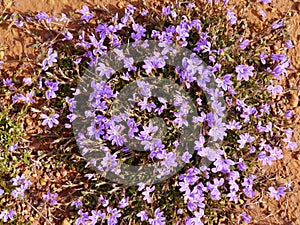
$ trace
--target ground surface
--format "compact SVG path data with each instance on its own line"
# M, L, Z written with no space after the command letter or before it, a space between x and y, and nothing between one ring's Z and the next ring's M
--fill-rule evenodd
M265 169L262 173L283 183L287 181L293 181L293 192L288 195L279 202L271 199L264 193L258 193L258 197L250 202L252 210L251 214L254 219L253 224L300 224L300 148L291 153L287 151L284 159ZM289 32L295 46L288 53L295 71L291 71L295 76L293 77L299 77L300 69L300 1L284 0L274 0L271 5L253 3L253 7L247 13L249 22L253 24L252 30L254 35L258 32L263 22L257 11L258 4L267 14L266 20L270 20L280 18L284 15L290 13L292 18L288 22ZM125 7L129 2L106 1L92 0L87 1L75 0L19 0L11 2L7 0L2 0L0 9L24 14L33 13L40 11L46 12L50 15L59 15L64 12L74 11L79 9L84 5L97 5L101 10L104 6L114 11ZM21 56L33 60L35 53L30 46L33 42L32 38L22 36L13 28L8 34L5 28L0 28L0 44L6 43L7 48L0 49L0 60L4 57L9 63L6 69L11 72L15 71L18 66L17 60ZM300 146L300 123L298 122L300 117L300 109L298 100L299 90L294 90L286 100L287 102L286 106L294 110L294 122L296 126L295 131L294 139ZM300 88L300 82L295 78L285 82L287 90L292 87L296 87ZM42 148L42 143L31 142L32 146L36 148ZM244 4L239 1L229 1L232 6L236 4ZM22 72L26 73L26 69ZM136 4L132 1L131 4Z

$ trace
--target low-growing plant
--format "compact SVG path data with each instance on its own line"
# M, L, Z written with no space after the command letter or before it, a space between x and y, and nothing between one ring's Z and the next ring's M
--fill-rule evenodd
M182 2L150 8L146 6L139 8L130 5L122 12L103 17L86 6L74 14L52 17L41 11L33 17L13 14L9 17L17 29L33 36L36 41L35 47L41 52L35 64L31 62L34 75L16 82L19 77L12 79L2 74L1 98L5 104L1 106L0 119L1 161L1 208L0 217L3 222L34 221L33 217L22 218L23 214L17 215L17 206L23 201L37 213L40 221L56 224L60 221L77 224L232 224L251 221L244 203L256 196L256 192L268 189L270 196L279 200L289 190L290 182L283 187L267 187L260 182L265 178L260 174L261 168L283 158L283 148L294 150L297 145L291 140L293 131L289 122L293 116L292 109L278 115L277 99L287 90L280 84L282 77L287 77L290 63L285 51L293 46L285 31L285 19L266 22L260 34L252 34L242 11L248 6L241 7L241 13L236 15L225 1L203 1L195 3ZM33 188L33 192L43 203L43 212L34 207L32 195L25 196L34 185L29 179L36 164L48 171L51 165L53 171L66 169L77 174L72 181L60 182L57 189L50 185L45 188ZM39 128L34 135L50 149L36 152L30 150L22 135L25 129L23 118L35 118L34 122ZM41 34L29 32L32 27L47 32L48 39ZM278 42L286 44L277 52L271 52L272 47ZM169 85L166 80L173 82L167 92L165 88ZM147 169L148 165L158 165L152 170ZM64 188L71 194L64 194ZM135 168L125 172L126 168Z

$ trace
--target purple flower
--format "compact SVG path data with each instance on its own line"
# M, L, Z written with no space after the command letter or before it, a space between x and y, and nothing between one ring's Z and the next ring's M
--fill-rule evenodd
M259 7L259 11L263 19L266 17L266 13L260 8Z
M281 79L280 75L284 74L287 75L287 73L286 69L289 65L289 60L285 60L287 61L282 62L273 69L273 72L271 69L270 71L274 77L275 75L275 77L280 80Z
M240 144L239 147L239 148L243 148L244 147L246 143L252 143L255 139L255 137L250 136L249 133L244 133L246 134L240 134L239 137L240 138L237 142Z
M212 184L209 182L207 182L207 186L208 190L212 191L211 192L210 195L212 199L217 200L219 200L221 196L221 194L219 190L218 191L218 187L222 186L224 184L224 180L223 178L219 179L215 178L212 180L214 180L214 184Z
M189 163L191 158L192 158L192 156L189 152L185 152L182 156L181 159L183 162L188 163Z
M14 220L14 216L17 215L15 211L13 210L7 211L9 210L3 210L0 215L0 219L4 220L3 221L3 222L7 222L9 218L12 222Z
M80 216L76 221L76 225L84 225L88 224L85 222L88 221L90 219L87 212L82 212L82 210L80 210L78 211L78 215L80 215Z
M76 208L77 209L83 206L82 202L79 198L77 201L73 201L71 204L71 206L75 206Z
M42 114L40 115L42 119L44 119L42 123L43 126L47 125L46 124L50 127L48 128L52 128L53 126L53 124L57 124L58 126L59 122L57 119L58 117L59 119L59 115L57 114L55 114L48 116L44 114Z
M149 112L151 112L153 108L154 110L156 107L155 103L151 102L149 102L147 97L144 97L143 101L138 103L138 106L142 107L141 108L141 110L145 110L145 109Z
M268 3L268 4L272 2L272 0L260 0L260 2L267 3Z
M118 224L118 220L117 218L121 217L121 213L119 213L119 212L116 208L112 209L109 207L107 207L107 211L108 215L107 224L110 225L114 225Z
M286 48L289 49L293 48L294 46L292 40L287 40L285 44Z
M106 215L106 214L101 212L101 210L96 210L98 211L93 210L91 211L92 215L90 216L89 217L90 222L89 225L96 225L98 221L99 218L104 219L105 219Z
M120 202L119 203L119 208L125 208L129 205L128 201L129 203L129 197L124 198L126 197L122 198Z
M264 151L262 152L258 155L258 160L261 161L262 161L262 165L264 166L268 164L268 165L272 165L272 162L276 160L276 158L275 157L271 155L267 156L267 153Z
M90 14L89 8L87 6L83 6L83 7L79 12L82 14L81 19L82 20L86 20L88 23L90 20L91 19L95 16L91 13Z
M276 21L272 24L272 27L274 30L279 28L283 26L283 21L278 20Z
M136 41L140 40L142 37L146 37L145 36L146 29L142 26L138 24L134 23L133 22L132 27L134 32L132 33L131 34L131 38L135 40Z
M168 7L164 7L163 6L162 11L163 16L167 16L171 14L171 10L170 6L166 6Z
M246 49L247 45L251 42L247 39L245 40L244 41L240 43L240 47L242 50Z
M147 210L143 210L139 212L139 214L138 212L136 216L139 217L140 217L141 221L145 221L148 220Z
M246 212L244 212L238 216L238 222L239 224L242 217L244 223L250 223L251 221L252 216L251 218L251 216L246 214Z
M13 152L18 148L18 144L14 144L11 146L9 146L8 150L12 152Z
M43 195L44 200L48 202L52 205L56 205L57 203L58 202L54 199L57 198L58 194L57 193L51 194L49 189L47 192L48 193Z
M266 64L266 63L265 59L268 58L268 55L262 52L261 54L260 52L260 59L262 63L262 64Z
M292 118L293 114L293 110L287 110L285 114L285 117L289 119Z
M25 190L21 187L19 187L17 188L11 192L11 194L14 198L18 199L19 198L24 199L25 196L24 192Z
M105 137L106 139L111 141L112 145L122 146L126 140L126 138L122 135L122 131L126 128L124 126L120 125L115 125L115 123L112 123L108 130L107 129L107 133Z
M52 50L54 49L53 48L49 48L46 58L44 59L42 63L43 69L43 70L47 70L49 68L47 67L52 67L54 62L57 62L57 52Z
M228 86L231 86L233 84L231 80L230 81L231 75L232 74L227 74L222 78L224 79L221 79L217 78L216 81L218 85L218 87L222 87L225 92L228 88Z
M234 12L231 11L231 9L227 9L227 17L230 23L230 25L234 25L236 23L237 19Z
M226 124L226 128L232 130L240 130L242 128L242 124L241 126L240 122L236 122L236 120L232 120L234 121L229 122L227 126Z
M269 187L268 189L270 192L270 197L272 198L274 197L277 201L281 198L280 197L285 195L285 193L286 187L280 187L276 190L274 187Z
M100 195L99 199L98 197L98 202L100 202L101 203L103 207L107 207L109 204L109 202L104 196Z
M12 92L14 89L14 84L12 80L12 78L6 78L8 79L4 79L3 82L4 85L9 87L9 88Z
M47 23L50 23L51 22L51 18L48 18L50 17L46 14L48 13L42 12L38 12L36 16L34 17L39 21L40 21L44 19L45 19Z
M252 69L253 71L254 69L254 67L252 66L239 65L235 67L235 69L237 73L237 80L240 80L245 79L243 80L248 81L250 76L251 78L253 75Z
M215 167L215 168L212 169L212 172L217 173L215 172L229 173L231 172L230 167L231 166L235 165L235 162L231 161L233 160L228 159L224 159L224 160L220 157L213 163Z
M34 93L35 92L31 91L24 96L21 94L19 95L19 99L27 103L33 103L36 101L32 98L34 97Z
M166 65L165 60L166 58L167 60L167 56L161 56L160 53L156 52L154 52L154 56L152 57L150 57L144 60L144 62L145 64L141 67L146 70L144 71L148 74L152 72L151 71L155 69L162 68Z
M116 168L118 164L117 158L117 154L115 152L113 155L109 152L106 152L106 156L102 159L101 164L102 168L103 168L107 171L115 171Z
M23 82L27 85L31 85L32 83L32 79L29 77L25 77L24 79L23 77Z
M0 188L0 196L2 196L4 194L4 190Z
M273 62L277 60L281 60L279 61L283 62L287 60L287 58L286 54L273 54L272 53L271 58L273 61Z
M4 68L2 67L4 66L2 66L4 62L2 61L0 61L0 69Z
M17 175L16 177L11 179L10 182L11 182L13 186L17 186L23 184L24 184L25 180L25 176L23 173L21 176Z
M141 16L146 16L148 14L148 10L142 10L140 13Z
M155 211L155 217L153 218L151 218L148 220L151 225L163 225L167 222L164 220L166 220L164 216L163 218L163 212L160 211L160 208L157 208Z
M152 202L151 201L150 193L154 191L155 190L155 186L151 187L150 189L150 187L146 187L146 190L142 192L142 195L144 195L143 200L146 200L148 204Z
M283 87L280 85L278 85L274 86L270 85L265 89L267 90L271 92L272 92L272 96L275 96L281 94L283 90Z

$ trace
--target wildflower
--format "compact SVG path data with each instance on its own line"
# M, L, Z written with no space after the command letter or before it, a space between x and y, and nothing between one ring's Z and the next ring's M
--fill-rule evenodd
M9 88L12 92L14 89L14 84L12 80L12 78L6 78L8 79L4 79L3 82L4 85L9 87Z
M11 146L9 146L8 150L12 152L13 152L18 148L18 144L14 144Z
M88 224L86 222L90 219L87 212L82 212L84 211L80 210L78 211L78 215L80 215L80 216L77 220L76 218L76 223L74 224L79 225L84 225Z
M248 39L245 39L244 41L240 43L240 47L242 50L246 49L246 48L250 42Z
M246 214L246 212L244 212L238 216L238 222L239 224L242 217L244 223L250 223L251 221L252 216L251 218L251 216Z
M147 211L148 210L143 210L136 214L137 217L140 217L141 221L145 221L148 220Z
M153 108L154 110L156 107L155 103L151 102L149 102L147 97L144 97L143 100L144 101L138 102L138 106L142 107L141 108L141 110L148 110L146 111L151 112Z
M108 206L109 202L106 198L105 200L105 197L102 195L101 194L99 198L98 199L98 203L99 201L102 205L104 207Z
M263 19L266 17L266 13L260 8L259 7L259 11Z
M234 25L236 23L237 19L237 17L236 17L234 12L233 12L229 9L227 9L227 17L230 23L230 25Z
M278 85L274 86L270 85L265 89L267 90L271 92L272 92L272 96L275 96L281 94L283 90L283 87L280 85Z
M293 48L294 46L292 40L287 40L285 44L286 48L289 49Z
M278 20L276 21L272 24L272 27L274 30L279 28L283 26L283 21Z
M222 78L224 79L217 78L216 81L218 85L218 87L222 87L223 90L226 91L230 85L231 86L233 84L231 80L230 81L231 75L232 74L227 74Z
M239 148L243 148L244 147L246 143L252 143L255 139L255 137L250 136L249 133L244 133L246 134L240 134L239 137L240 138L237 142L240 144L239 147Z
M48 116L44 114L42 114L40 115L42 119L44 119L42 123L43 126L47 125L46 124L50 127L48 128L52 128L53 126L53 124L57 124L58 126L59 122L57 119L58 117L59 119L59 115L57 114L55 114Z
M53 48L49 48L46 58L43 60L42 64L43 68L41 69L46 70L48 69L48 67L52 67L54 62L57 62L57 52L52 50L54 49Z
M151 187L153 188L147 187L146 186L146 190L142 192L142 195L144 195L143 200L145 200L148 202L146 203L151 203L150 191L151 192L153 192L155 190L155 186Z
M101 210L96 211L94 210L91 211L92 215L90 216L89 217L90 222L89 225L93 225L97 224L99 218L104 219L106 216L106 214L101 212Z
M25 77L24 79L23 77L23 82L27 85L31 85L32 83L32 79L29 77Z
M83 206L82 202L79 198L77 201L73 201L71 204L71 206L75 206L76 208L77 209Z
M48 13L42 12L38 12L36 16L34 17L39 21L40 21L44 19L48 22L46 23L50 23L51 22L51 18L48 18L50 17L46 14Z
M47 192L47 194L44 194L43 197L45 200L46 201L50 203L52 205L56 205L57 203L58 202L54 199L57 198L58 194L57 193L51 194L49 189Z
M249 81L249 77L252 77L253 75L252 69L253 71L254 69L254 67L252 66L239 65L235 67L235 69L237 73L237 80L241 80L244 79L245 81Z
M277 200L279 200L281 196L284 196L285 194L286 187L279 187L277 190L273 187L269 187L268 189L270 192L270 197L273 198L273 197Z
M104 137L106 138L112 142L112 145L122 146L126 140L126 139L127 138L123 137L122 132L125 128L124 126L120 125L116 125L113 123L109 128L107 131L107 135Z
M23 184L25 181L25 176L23 173L21 176L17 175L16 177L11 179L10 182L11 182L13 186L17 186Z
M13 210L7 211L9 210L3 210L0 214L0 219L4 220L3 221L3 222L7 222L9 218L12 222L14 220L14 216L17 215L15 211Z
M114 225L118 224L118 218L121 217L121 213L119 213L119 212L116 208L112 209L111 207L107 207L107 211L108 215L107 224L110 225Z
M151 218L148 220L151 225L163 225L167 222L164 221L166 220L164 216L163 218L163 212L160 211L160 208L158 208L155 210L155 214L154 218Z
M0 61L0 69L4 68L2 67L4 66L2 66L4 62L2 61Z
M148 10L144 10L140 12L141 17L142 16L146 16L148 14Z
M209 182L207 182L207 186L208 190L212 191L211 192L210 195L212 199L217 200L219 200L221 196L221 192L218 189L218 187L222 186L224 183L224 179L222 178L220 179L214 178L214 184L212 184Z
M265 59L268 58L268 55L262 52L260 55L260 59L262 63L262 64L266 64L266 63Z
M119 203L119 208L125 208L129 205L128 200L129 202L129 197L124 198L126 197L122 198L120 202Z
M90 20L91 19L95 16L91 13L90 14L89 8L87 6L83 6L83 7L79 12L82 14L81 19L82 20L86 20L88 23Z
M32 98L34 97L34 93L35 92L32 91L28 92L24 97L21 93L19 96L19 99L27 103L33 103L36 101Z
M2 196L4 194L4 190L0 188L0 196Z
M292 118L293 114L293 110L287 110L285 114L285 117L289 119Z
M22 187L17 187L16 189L11 192L11 194L14 198L18 199L19 198L24 199L25 195L24 193L24 189L20 188Z

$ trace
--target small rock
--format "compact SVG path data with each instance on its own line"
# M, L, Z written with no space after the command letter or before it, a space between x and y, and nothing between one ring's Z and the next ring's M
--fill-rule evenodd
M290 92L290 103L293 108L296 108L298 105L299 99L298 92L297 90L293 90L291 91Z
M69 218L65 218L62 222L61 225L70 225L69 220Z
M40 181L41 186L45 186L47 184L47 180L45 178L41 178Z

